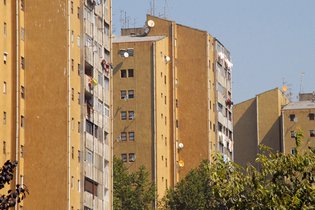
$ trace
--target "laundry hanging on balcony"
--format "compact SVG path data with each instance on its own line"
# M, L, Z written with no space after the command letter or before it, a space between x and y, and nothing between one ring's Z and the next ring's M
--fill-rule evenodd
M102 69L106 71L108 73L111 67L111 64L105 61L107 60L103 59L101 63Z
M230 98L226 98L228 99L225 101L227 107L228 105L229 109L234 103L232 102Z
M92 88L98 84L97 80L96 80L91 77L89 79L89 84L90 88Z

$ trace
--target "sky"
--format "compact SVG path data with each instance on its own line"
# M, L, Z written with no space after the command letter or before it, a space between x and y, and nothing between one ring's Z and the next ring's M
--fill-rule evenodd
M251 98L260 93L277 87L281 88L285 84L293 95L291 100L297 100L298 92L315 92L315 0L215 0L196 0L192 1L186 0L155 0L155 15L172 20L180 24L208 31L208 33L215 37L227 47L231 53L233 65L233 101L238 103ZM153 0L113 0L112 6L113 16L113 26L114 34L119 35L121 26L140 27L144 25L147 13L152 13Z

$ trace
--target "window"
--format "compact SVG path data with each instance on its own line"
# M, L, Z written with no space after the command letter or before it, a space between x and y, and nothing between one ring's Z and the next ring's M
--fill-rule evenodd
M168 97L164 96L164 101L166 105L167 103L167 98Z
M4 24L3 31L4 35L7 35L7 23L5 21Z
M129 137L129 141L134 141L135 139L135 133L134 132L130 132L128 133Z
M6 4L6 0L4 0L3 3L5 6Z
M133 98L134 98L134 90L128 90L128 99Z
M296 117L295 114L291 114L289 115L290 121L296 121Z
M78 74L79 76L80 74L80 64L78 64L78 70L77 68Z
M3 154L6 154L6 143L7 142L3 141Z
M72 146L71 151L71 158L74 159L74 146Z
M315 130L310 130L310 137L315 137Z
M71 70L74 71L74 59L71 59Z
M6 94L7 90L7 84L4 80L3 87L3 94Z
M20 150L21 159L22 158L24 158L24 145L21 145Z
M166 74L164 77L164 83L166 84L167 83Z
M24 117L25 116L21 115L21 128L24 128L25 126Z
M81 126L79 121L78 123L78 129L77 130L79 134L80 132L81 129L80 128Z
M94 181L91 180L87 178L85 178L84 187L84 189L85 191L90 193L94 195L95 196L97 196L97 192L98 184Z
M126 92L126 90L121 90L121 99L127 99Z
M73 1L71 1L71 14L73 14L73 9L74 5Z
M81 101L80 98L80 92L77 93L78 97L78 104L82 103L79 101Z
M21 56L21 67L24 71L25 67L25 60L23 56Z
M133 120L134 118L134 111L128 111L128 118L129 120Z
M81 184L79 179L77 182L78 193L79 192L81 191L81 185L80 187Z
M128 69L128 77L134 77L134 69Z
M121 132L120 138L121 136L121 141L126 141L127 139L127 133L125 132Z
M126 111L121 111L121 120L126 120L127 119L127 115Z
M122 153L121 156L121 158L123 162L127 162L127 154L126 153Z
M180 121L176 120L176 128L180 127L179 126L179 122Z
M290 134L291 138L295 138L296 134L295 135L295 131L290 131Z
M6 125L6 121L7 115L6 117L6 112L3 112L3 124Z
M126 78L127 77L127 73L125 69L122 69L121 72L121 78Z
M82 151L78 150L78 162L80 162L81 158L81 152Z
M315 120L315 114L314 113L310 113L309 116L309 120Z
M21 0L21 10L24 11L25 7L24 0Z
M24 41L25 39L25 30L22 26L21 31L21 40Z
M135 153L129 153L129 162L134 162L136 158Z
M165 167L167 167L167 158L165 158Z
M21 86L21 98L24 99L25 97L25 91L24 86Z

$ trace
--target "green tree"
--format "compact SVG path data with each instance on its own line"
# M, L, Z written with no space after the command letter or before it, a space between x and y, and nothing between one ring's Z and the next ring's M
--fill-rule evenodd
M128 170L122 161L114 156L113 171L113 180L114 184L113 195L113 204L115 210L139 210L150 209L155 199L155 187L153 183L149 179L149 174L146 169L142 165L139 170L133 173L128 172Z
M16 184L14 190L10 190L5 194L0 193L0 209L3 210L7 210L12 207L13 207L18 203L19 203L26 197L26 193L29 193L27 188L24 184L23 186ZM14 171L18 163L17 161L12 162L8 159L0 169L0 189L4 188L6 184L10 184L14 176Z
M193 170L172 189L168 191L162 201L162 208L178 210L200 209L315 209L315 154L311 149L303 154L297 153L294 155L286 155L282 153L275 153L267 147L261 146L261 151L256 160L259 166L258 169L252 166L250 166L245 169L232 162L224 162L222 157L219 154L210 165L208 161L203 161L198 168ZM300 134L296 136L297 148L303 136L304 135Z

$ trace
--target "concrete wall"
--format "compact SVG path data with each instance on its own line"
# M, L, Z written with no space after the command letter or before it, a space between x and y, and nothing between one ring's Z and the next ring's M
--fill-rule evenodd
M234 117L234 161L240 165L245 166L249 163L253 163L255 159L257 152L257 122L256 124L257 118L257 113L256 98L251 99L236 105L233 107Z
M27 29L27 37L28 41L25 49L27 58L27 70L26 74L27 98L26 115L25 150L25 182L31 191L31 195L25 201L25 208L30 209L67 209L67 190L68 186L67 179L68 154L67 125L67 100L68 96L67 77L67 10L67 1L63 0L52 1L48 3L44 1L35 0L27 2L26 10L31 12L26 13L26 20L25 25ZM42 8L46 8L44 13Z

